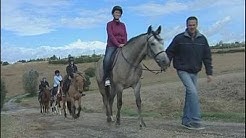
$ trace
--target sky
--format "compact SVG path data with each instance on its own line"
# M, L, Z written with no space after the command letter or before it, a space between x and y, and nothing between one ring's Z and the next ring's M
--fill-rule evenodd
M186 27L186 19L190 16L196 16L198 19L198 28L200 32L206 36L210 45L214 45L220 41L225 42L245 42L245 0L133 0L44 0L1 0L1 61L5 61L13 63L19 60L27 60L41 58L46 58L55 55L62 58L67 57L69 53L73 56L96 54L104 54L107 39L106 24L113 19L111 12L113 6L120 5L123 9L123 13L121 20L126 26L128 36L128 40L133 37L147 32L147 28L151 25L155 30L160 24L162 28L161 36L165 39L163 48L166 49L174 37L176 35L184 31Z

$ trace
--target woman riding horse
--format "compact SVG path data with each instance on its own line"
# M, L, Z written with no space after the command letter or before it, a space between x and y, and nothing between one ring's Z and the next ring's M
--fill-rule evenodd
M154 59L161 68L161 70L165 70L169 64L169 60L166 54L163 49L163 40L160 36L161 29L160 25L157 30L153 31L151 25L148 29L147 33L142 34L129 40L125 45L125 46L119 49L117 55L115 60L114 58L114 65L112 70L110 73L111 86L105 86L103 76L104 76L103 67L103 59L99 60L98 65L97 63L96 77L100 92L101 93L106 110L107 121L110 122L113 120L112 115L112 107L115 95L117 95L117 109L118 107L116 118L116 123L120 125L120 112L122 105L122 93L124 89L131 87L134 89L134 92L138 109L139 118L140 126L145 126L141 113L141 100L140 93L141 83L140 79L142 74L142 67L140 64L143 59L147 55Z

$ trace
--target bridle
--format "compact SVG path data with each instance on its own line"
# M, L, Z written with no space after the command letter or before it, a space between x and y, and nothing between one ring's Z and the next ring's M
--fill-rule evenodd
M151 47L150 46L148 42L151 37L155 37L155 38L157 37L153 34L149 36L148 37L146 41L147 41L147 48L150 50L151 54L156 61L156 57L160 54L166 51L161 51L155 54ZM151 72L157 74L161 73L163 70L162 69L158 70L149 69L144 63L143 65L145 68L141 70L146 70ZM124 60L131 66L137 68L139 68L139 66L134 65L134 64L129 62L124 55L122 51L122 48L120 51Z
M155 54L151 47L150 48L149 44L147 44L147 48L150 50L151 54L155 60L157 56L162 53L166 51L163 51L163 50ZM153 35L150 35L147 39L147 43L152 36L157 37Z

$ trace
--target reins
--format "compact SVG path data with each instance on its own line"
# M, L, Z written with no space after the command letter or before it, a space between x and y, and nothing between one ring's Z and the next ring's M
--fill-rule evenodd
M146 68L141 68L141 70L146 70L151 72L152 73L157 74L162 73L163 70L162 69L158 70L149 69L146 65L142 63L142 65ZM122 51L122 49L120 49L121 54L124 60L131 66L137 68L139 68L139 66L137 66L127 60L127 59L124 55ZM166 51L162 51L158 52L158 53L153 55L154 60L159 54L160 54ZM149 45L146 46L150 49L152 55L154 52L153 51L149 46ZM147 43L149 39L153 36L155 35L152 35L147 38Z
M146 68L141 68L141 70L146 70L151 72L152 73L157 74L162 73L163 70L157 70L149 69L146 65L142 63L142 65ZM121 49L120 51L122 55L122 56L127 63L131 66L137 68L139 68L139 66L134 65L134 64L129 62L124 55Z

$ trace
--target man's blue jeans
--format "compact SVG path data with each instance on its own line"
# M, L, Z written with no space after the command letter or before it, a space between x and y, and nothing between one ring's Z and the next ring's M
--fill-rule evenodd
M104 74L103 81L105 81L105 79L109 77L109 73L111 69L112 64L112 60L115 58L111 55L113 55L117 48L118 47L106 47L105 56L104 55L103 66Z
M200 109L198 93L197 86L197 73L189 73L185 71L177 70L177 73L182 82L185 87L186 91L185 98L185 102L183 110L182 124L186 125L190 123L200 123L201 119L201 113Z

